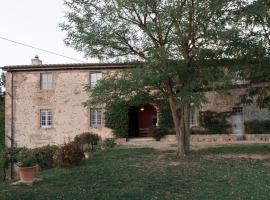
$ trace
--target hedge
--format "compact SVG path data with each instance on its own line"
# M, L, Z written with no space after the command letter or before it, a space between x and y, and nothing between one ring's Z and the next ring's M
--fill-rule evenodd
M206 111L204 112L200 112L200 126L204 128L205 129L207 129L200 134L221 134L228 133L231 126L227 120L228 116L229 118L231 114L230 112L218 112L210 111Z
M248 134L270 134L270 120L252 120L254 121L249 121L245 122L245 132Z

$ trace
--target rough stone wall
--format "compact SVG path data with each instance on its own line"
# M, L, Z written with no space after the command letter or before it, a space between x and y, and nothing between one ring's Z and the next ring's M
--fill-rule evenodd
M15 144L19 147L33 147L42 146L48 144L62 144L74 138L74 136L86 131L92 131L104 138L112 136L111 130L105 127L99 128L92 128L89 124L89 110L81 105L88 97L88 93L84 91L84 86L89 83L89 70L64 70L62 71L52 71L53 75L53 89L48 91L40 90L40 74L44 71L20 72L14 72L14 128ZM232 106L236 106L239 102L239 95L243 93L245 89L232 89L229 95L221 95L214 92L205 93L209 101L201 107L201 111L211 110L219 112L230 111ZM10 146L10 141L8 138L11 134L11 72L6 73L6 83L5 116L6 117L5 124L6 144ZM269 110L261 110L254 106L244 107L244 116L245 120L260 119L270 119L270 114ZM52 109L53 115L53 127L45 129L40 127L40 109ZM105 75L114 72L105 70L101 72Z
M5 137L5 144L9 146L11 145L11 142L9 138L11 137L11 73L6 73L6 83L5 90L6 88L5 103Z
M253 105L249 105L251 106L246 106L244 110L244 117L245 121L260 120L270 119L270 110L265 108L263 109L261 109Z
M201 107L200 111L213 110L211 111L221 112L232 111L232 107L237 106L241 106L243 107L243 111L244 121L248 121L257 119L259 120L270 119L270 110L268 109L261 109L258 107L254 105L241 105L239 96L245 93L245 89L243 88L236 88L238 89L233 89L228 92L230 93L223 94L219 94L216 92L207 92L206 95L208 102Z
M14 78L14 134L15 144L19 147L25 146L30 148L50 144L63 144L63 143L73 139L75 135L79 134L86 131L91 131L97 133L103 138L111 137L112 135L110 129L104 127L100 128L92 128L89 124L89 110L81 105L88 97L88 93L84 90L84 86L89 83L89 71L85 70L80 71L76 70L65 71L52 71L53 77L53 89L48 91L40 90L40 75L41 71L27 72L16 72ZM52 109L53 115L53 128L40 128L40 109ZM11 97L7 94L6 103L6 135L11 135ZM11 93L11 73L7 73L7 93ZM9 145L10 141L6 140L6 144Z
M222 112L231 111L232 107L237 106L239 103L239 96L245 92L245 90L243 89L233 89L228 93L224 94L220 94L216 92L208 92L205 94L208 100L208 102L203 105L202 106L200 110L203 111L210 110L218 112Z

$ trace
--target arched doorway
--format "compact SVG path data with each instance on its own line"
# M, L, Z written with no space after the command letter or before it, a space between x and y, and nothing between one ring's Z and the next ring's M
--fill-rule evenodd
M149 130L152 126L157 125L157 112L155 107L149 104L129 108L129 137L145 137L149 136Z

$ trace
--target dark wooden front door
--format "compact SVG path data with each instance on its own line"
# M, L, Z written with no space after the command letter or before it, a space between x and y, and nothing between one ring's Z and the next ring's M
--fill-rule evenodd
M152 126L156 125L157 112L156 111L155 107L154 107L150 105L145 105L141 107L140 106L138 116L139 132L139 136L149 136L149 130Z

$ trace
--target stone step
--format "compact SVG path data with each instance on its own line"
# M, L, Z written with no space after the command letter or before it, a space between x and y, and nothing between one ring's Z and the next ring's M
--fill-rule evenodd
M138 143L143 142L149 142L156 141L154 138L150 137L141 137L139 138L130 138L126 141L130 142L134 142Z

